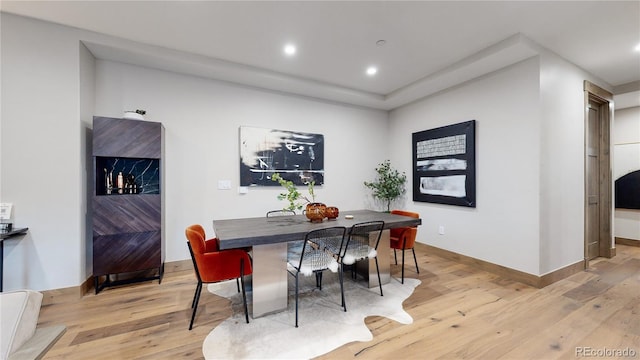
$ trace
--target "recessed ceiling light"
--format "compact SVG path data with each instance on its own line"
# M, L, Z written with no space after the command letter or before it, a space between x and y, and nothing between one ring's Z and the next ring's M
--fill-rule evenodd
M296 51L297 50L295 46L291 44L286 44L284 48L284 53L289 56L295 55Z
M376 45L379 46L384 46L386 44L386 40L382 39L377 41L376 40Z
M370 76L372 76L376 74L378 70L375 66L371 66L366 69L366 74Z
M640 44L638 44L634 49L635 51L640 52Z

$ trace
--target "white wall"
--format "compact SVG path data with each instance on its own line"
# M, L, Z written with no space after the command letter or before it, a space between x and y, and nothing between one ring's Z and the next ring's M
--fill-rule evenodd
M167 261L188 259L184 236L184 228L193 223L202 223L211 234L213 219L253 216L263 216L269 210L281 208L285 205L275 197L281 192L281 187L251 188L246 196L238 194L239 178L239 126L249 126L318 133L325 136L325 184L316 191L316 199L344 210L367 207L363 181L373 178L375 166L384 159L387 152L387 112L361 109L261 91L211 80L150 69L108 61L98 61L96 68L96 115L120 117L124 109L146 109L146 120L162 122L165 126L166 148L166 207ZM232 180L233 190L217 190L218 180Z
M117 39L8 14L2 12L0 21L2 41L1 66L2 88L0 174L1 191L0 201L14 203L15 225L30 227L24 239L5 241L4 268L4 290L24 288L43 290L79 286L91 275L91 229L86 217L89 174L92 163L87 153L91 140L90 126L93 115L121 117L124 110L140 108L148 110L148 120L162 121L166 129L166 219L167 261L188 259L183 227L200 221L211 232L211 219L262 215L268 210L284 206L276 198L279 188L253 189L246 195L238 195L235 190L217 190L218 179L228 179L238 186L239 171L238 126L244 125L322 133L325 137L325 185L317 191L319 200L346 210L368 206L363 180L374 177L374 168L387 154L387 113L262 91L204 79L110 62L96 61L82 44L82 40L118 43Z
M81 272L81 279L85 279L92 275L93 271L92 250L92 226L91 217L92 211L89 201L93 188L92 183L93 179L92 170L93 162L91 150L92 143L91 130L93 115L95 104L95 59L88 49L82 44L79 45L80 88L79 101L80 99L81 154L79 176L82 179L85 186L80 189L81 193L81 210L84 218L81 222L82 235L84 234L83 244L85 249L84 254L81 254L82 259L81 264L84 264L84 271Z
M1 58L2 98L1 120L2 132L1 164L2 190L0 201L14 203L14 225L30 227L28 234L21 239L4 241L4 290L27 288L39 290L77 286L84 280L84 245L82 199L84 183L80 175L83 152L81 138L83 131L80 121L79 86L79 46L73 30L2 13L0 22L2 50Z
M614 159L613 178L615 180L633 171L640 169L640 107L633 107L615 111L615 120L612 140L614 144ZM615 225L614 232L616 237L640 241L640 210L626 209L615 209Z
M167 261L188 259L183 230L190 223L202 223L210 233L212 219L262 215L268 210L283 206L276 198L279 188L253 189L246 196L236 193L239 177L238 128L242 125L321 133L325 135L325 185L317 191L320 201L346 209L375 208L362 182L374 178L374 167L387 158L411 179L411 133L473 119L477 120L477 207L473 209L411 201L411 193L393 206L421 212L424 222L418 234L420 242L539 276L582 259L584 250L583 179L584 170L583 79L603 84L569 63L546 53L387 113L263 91L227 83L107 61L95 60L80 41L105 41L117 47L118 39L1 13L1 108L0 201L14 203L15 224L31 228L22 240L8 240L5 245L5 289L27 288L45 290L79 285L91 275L91 231L86 219L90 161L87 152L91 141L91 115L120 117L125 109L146 109L148 120L162 122L166 129L166 217ZM217 182L223 179L232 180L233 190L217 190ZM438 226L445 226L445 235L438 235Z
M419 232L419 241L454 252L536 275L542 275L581 261L584 257L584 101L583 81L587 80L607 89L608 85L544 49L540 49L541 55L484 77L391 112L390 127L394 140L391 147L391 157L402 170L411 175L411 133L473 119L477 120L476 166L477 209L422 203L410 203L411 194L407 194L407 207L424 215L424 223ZM445 225L445 235L438 235L439 225Z
M411 177L412 172L411 155L411 133L470 120L476 120L476 179L477 207L473 208L414 202L410 191L406 196L406 208L421 214L423 223L418 232L418 241L451 251L533 274L539 274L539 164L540 112L539 107L538 62L536 57L410 105L392 111L390 115L390 151L392 163ZM439 235L437 229L442 224L445 228L445 235Z
M585 153L584 106L584 79L611 91L606 84L552 53L542 50L540 66L541 131L540 146L541 151L540 174L540 274L545 274L580 261L585 258L584 243L584 173Z

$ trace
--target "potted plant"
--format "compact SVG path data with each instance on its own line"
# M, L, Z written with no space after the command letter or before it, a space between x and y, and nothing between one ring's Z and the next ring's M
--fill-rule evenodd
M286 189L286 192L279 194L277 198L280 200L287 200L290 206L283 208L286 210L290 210L294 211L299 210L306 206L305 215L313 222L322 222L325 216L326 205L315 202L315 196L314 189L315 181L306 182L308 189L309 197L301 193L292 181L282 178L279 173L275 173L271 177L272 181L277 181L280 185Z
M364 181L365 186L373 190L373 197L379 199L386 203L386 211L389 213L391 202L401 196L406 192L405 186L406 182L406 176L404 172L400 173L397 169L392 168L389 160L386 160L376 168L377 176L375 180L371 182Z

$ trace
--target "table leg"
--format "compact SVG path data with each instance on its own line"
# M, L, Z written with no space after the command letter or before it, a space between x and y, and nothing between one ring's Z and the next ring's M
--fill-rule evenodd
M287 259L287 243L277 243L275 244L259 245L253 246L252 305L252 315L254 318L266 315L270 313L287 310L288 289L287 285L288 279L288 274L286 269Z

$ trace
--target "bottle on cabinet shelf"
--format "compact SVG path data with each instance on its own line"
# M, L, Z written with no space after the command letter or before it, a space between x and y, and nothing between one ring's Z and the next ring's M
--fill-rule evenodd
M131 173L126 176L125 185L127 194L134 194L136 193L136 189L135 176Z
M121 194L123 193L124 182L124 178L122 172L119 172L117 176L117 185L118 193Z
M113 187L112 176L112 172L107 172L107 170L108 169L104 168L105 178L105 190L106 194L110 195L112 192Z

